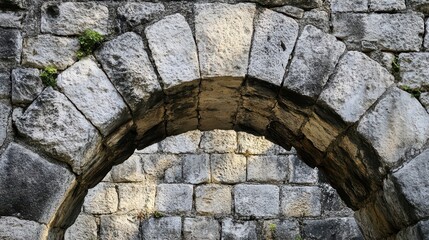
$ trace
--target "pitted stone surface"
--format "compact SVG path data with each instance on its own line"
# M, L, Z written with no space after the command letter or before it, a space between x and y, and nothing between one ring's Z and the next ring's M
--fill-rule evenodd
M303 9L288 5L284 5L284 6L273 8L272 10L282 13L294 18L302 18L304 14L304 10Z
M163 177L162 176L166 170L172 167L176 164L177 164L179 160L178 156L167 154L154 154L152 155L144 155L142 156L142 160L143 168L145 173L151 176L159 177Z
M412 88L418 88L424 86L429 86L429 70L426 65L429 64L429 53L401 53L399 56L400 72L401 80L400 84Z
M398 89L394 89L379 102L373 110L364 116L358 126L358 130L376 150L384 164L389 167L401 162L408 154L414 154L421 149L426 142L429 135L429 115L417 100L407 93Z
M237 214L248 217L252 216L257 217L273 217L279 215L279 193L280 191L278 187L274 185L255 185L242 184L234 186L234 194L235 210Z
M157 186L156 209L161 212L173 213L180 212L190 211L192 208L192 203L193 189L192 185L184 184L161 184Z
M201 135L201 132L197 131L191 131L180 135L168 137L161 142L160 144L160 148L161 148L163 152L170 153L176 153L174 154L183 153L192 153L196 151L199 146L200 139Z
M62 70L73 64L77 60L76 53L80 47L79 43L77 39L71 38L59 37L51 35L40 35L36 37L25 38L23 46L23 54L22 65L40 68L51 66L56 68Z
M0 27L9 28L18 28L18 29L22 27L22 21L24 17L24 14L19 12L6 11L4 12L0 12Z
M284 215L289 217L310 216L315 217L321 215L321 205L320 201L321 193L320 189L317 187L299 187L283 186L281 189L281 211Z
M58 35L78 35L87 29L92 29L104 35L108 33L108 22L109 12L107 7L97 2L66 2L62 3L45 3L42 8L41 31L44 33L50 33Z
M303 18L299 20L299 24L303 27L307 25L312 25L318 28L324 32L326 33L330 33L330 15L327 11L314 9L313 10L305 12Z
M298 35L298 24L292 19L274 11L266 9L256 18L255 29L251 51L248 74L252 77L280 86L282 82L286 67L295 44L296 39Z
M212 177L212 181L216 183L216 182L227 183L233 183L244 182L246 179L246 159L244 156L235 154L211 154Z
M167 17L146 28L145 33L149 43L149 45L159 73L163 81L165 89L200 78L198 59L196 45L190 28L184 17L178 13Z
M425 34L424 41L424 47L426 50L429 49L429 34ZM425 26L425 31L426 33L429 32L429 18L428 20L426 20L425 25L426 27Z
M0 239L13 240L42 239L46 234L47 228L43 225L32 221L22 220L18 218L12 217L0 217Z
M232 201L231 189L229 186L210 184L211 185L200 186L196 187L195 192L195 201L196 211L201 214L218 215L225 215L231 213Z
M139 221L133 217L125 215L120 215L112 216L106 215L108 216L101 216L100 239L106 240L110 239L123 240L137 240L141 239L139 235Z
M182 223L180 217L165 217L157 219L151 218L147 220L142 223L143 235L143 239L160 240L172 240L181 238L181 233Z
M150 212L154 210L155 198L156 189L155 187L155 183L149 180L147 180L141 183L132 183L118 184L117 187L119 203L118 207L118 211L123 212L128 212L137 211L141 212L146 213Z
M320 30L310 25L305 27L301 35L298 40L293 59L287 76L284 83L284 87L293 91L312 98L317 98L333 71L340 57L343 53L345 49L345 45L337 40L334 36L324 33Z
M289 157L289 182L292 183L301 183L305 184L316 183L318 180L318 173L317 169L314 169L305 164L301 159L294 155L290 156Z
M131 117L127 107L122 98L116 90L105 74L92 59L87 58L76 63L58 76L57 84L60 89L76 106L100 131L103 135L107 135L118 127Z
M127 23L132 26L136 26L142 23L150 20L156 15L163 12L165 9L163 4L161 3L144 2L140 3L134 2L129 2L118 7L117 11L119 16L126 20Z
M94 155L100 141L97 131L73 105L64 95L50 88L46 88L42 93L25 111L15 124L18 130L22 135L27 137L34 145L40 147L52 156L71 165L74 171L79 174L82 168Z
M83 207L85 213L96 214L109 214L117 211L118 205L118 195L116 190L115 185L108 183L100 183L92 189L90 189L84 202Z
M85 214L80 214L73 225L69 228L67 230L64 237L65 240L81 240L96 239L97 237L97 226L96 219L94 216Z
M231 220L233 219L227 218L222 221L222 228L221 239L237 239L256 240L257 238L257 233L256 224L254 221L238 222Z
M11 95L11 79L10 72L5 70L0 70L0 99L4 99L5 98L9 99Z
M338 69L335 75L321 94L319 100L333 109L340 115L345 122L352 123L357 121L366 111L385 91L393 82L394 78L387 70L381 67L378 63L361 53L352 51L347 53L341 60L339 64Z
M4 29L0 28L0 68L6 68L13 67L19 64L21 59L22 39L21 32L17 30L13 29Z
M230 76L231 77L244 77L247 71L248 59L253 31L253 20L256 10L254 4L248 4L242 3L234 5L219 3L208 3L204 4L195 4L195 32L199 55L201 75L202 78Z
M273 155L275 156L252 156L248 157L247 162L247 181L251 181L268 182L275 181L282 182L287 179L288 165L288 161L287 156L279 156Z
M62 202L64 196L75 180L74 175L65 168L59 165L52 163L26 148L16 143L11 143L3 154L0 159L0 198L3 202L0 206L0 215L11 215L29 220L45 223L46 224ZM25 197L22 197L22 193L25 193Z
M330 218L332 219L316 220L306 220L304 223L304 227L303 232L304 238L311 239L348 239L363 240L363 237L359 231L357 231L357 224L353 218Z
M119 165L114 166L111 171L111 176L113 181L116 182L144 181L145 179L143 167L140 156L134 155L133 155L123 163Z
M44 86L40 77L39 78L40 73L38 69L24 68L19 68L12 70L11 78L12 80L12 103L20 105L20 104L24 105L29 104L44 90Z
M208 154L188 154L183 156L183 177L184 181L193 184L198 184L208 182L210 181L210 159Z
M200 144L202 149L209 153L214 153L212 152L221 153L228 153L233 152L237 149L237 145L236 141L237 137L237 133L233 131L229 131L213 130L215 131L205 132L203 133Z
M183 231L184 233L184 239L187 240L194 240L198 239L215 240L220 239L220 230L219 232L220 227L218 222L214 219L203 217L198 217L196 218L185 218L184 221Z
M405 0L369 0L369 6L370 10L375 11L395 11L407 9L406 8Z
M12 108L8 100L0 100L0 146L2 146L6 139L8 134L8 130L10 125L11 119Z
M331 3L331 8L332 12L364 12L368 10L368 1L370 0L351 0L347 1L337 0L332 0Z
M270 221L265 221L263 225L263 234L264 239L295 239L299 237L300 235L299 226L297 221L291 220L268 220Z
M261 136L254 136L254 135L243 132L238 132L237 135L237 152L240 153L246 153L258 155L260 154L263 155L273 155L277 154L281 151L279 147L272 142L268 141L268 140Z
M157 77L147 54L145 50L142 38L133 32L127 32L108 42L104 43L101 47L95 54L107 75L113 84L128 104L132 111L137 111L140 104L146 104L153 93L161 90Z

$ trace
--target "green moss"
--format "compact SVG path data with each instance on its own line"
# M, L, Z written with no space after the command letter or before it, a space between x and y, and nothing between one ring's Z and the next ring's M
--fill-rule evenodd
M401 88L399 89L401 89L409 93L414 97L418 99L419 98L420 98L421 93L424 92L425 89L421 88L412 88L408 86L404 85L399 87Z
M394 73L399 73L400 71L400 67L399 60L397 56L396 55L392 62L392 69Z
M58 75L58 72L56 68L51 66L47 66L40 74L40 76L44 85L54 87L56 87L57 84L56 79Z
M78 59L82 59L82 58L91 54L104 40L104 36L94 30L88 29L83 32L83 34L79 37L80 49L79 51L78 49L77 55Z
M156 218L160 218L164 216L163 214L157 211L156 210L153 214L153 217Z

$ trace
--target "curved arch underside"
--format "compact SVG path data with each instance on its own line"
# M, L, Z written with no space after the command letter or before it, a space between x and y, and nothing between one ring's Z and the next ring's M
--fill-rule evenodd
M384 238L391 236L429 216L428 205L420 199L407 183L411 181L427 192L425 171L418 169L428 153L424 151L429 133L429 116L419 102L408 93L397 88L392 75L379 64L360 52L348 51L342 42L310 25L300 30L297 23L290 18L267 9L257 9L254 4L195 4L195 32L181 14L170 15L146 28L143 36L130 32L118 36L105 43L91 56L75 63L59 75L57 89L46 88L15 122L17 135L14 143L9 144L0 161L0 183L5 184L0 193L7 208L0 208L0 215L16 216L45 224L51 237L60 236L76 217L88 188L95 186L113 166L126 160L136 148L143 148L170 136L193 130L231 129L261 135L287 149L295 147L306 163L323 171L345 202L356 211L356 217L367 238ZM50 180L43 186L56 186L35 199L29 198L23 190L31 188L35 184L21 174L33 168L38 180ZM13 181L23 183L20 189L4 183ZM21 168L13 169L13 162L23 158ZM35 192L47 190L40 187Z

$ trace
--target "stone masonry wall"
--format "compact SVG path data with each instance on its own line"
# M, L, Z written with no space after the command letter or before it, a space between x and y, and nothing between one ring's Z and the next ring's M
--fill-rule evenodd
M86 239L145 239L149 240L200 239L294 239L362 239L353 216L353 211L347 208L340 199L335 190L325 183L317 170L309 167L299 159L294 150L287 151L263 138L240 132L215 130L207 132L193 131L166 139L143 150L138 151L129 159L113 168L106 178L88 193L80 215L73 226L68 229L65 236L65 240Z

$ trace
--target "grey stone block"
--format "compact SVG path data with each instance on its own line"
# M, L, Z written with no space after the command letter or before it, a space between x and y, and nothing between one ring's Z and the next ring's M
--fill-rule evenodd
M322 10L314 9L313 10L304 12L304 14L303 18L299 20L299 23L301 27L303 27L307 25L312 25L318 28L324 32L327 33L331 32L330 31L330 17L328 12Z
M199 146L201 136L201 132L199 131L190 131L179 135L167 137L167 138L160 142L160 147L162 151L162 152L171 153L192 153L196 152Z
M142 223L142 231L143 239L152 240L174 240L181 239L181 235L182 223L180 217L165 217L161 218L151 218L147 220Z
M181 164L178 156L170 154L144 154L146 155L141 155L142 163L144 171L145 174L161 179L163 178L167 169L172 168L177 165Z
M148 179L142 183L125 183L117 184L118 198L118 212L130 212L137 211L140 213L149 213L154 211L156 191L156 182Z
M369 0L369 9L372 11L397 11L406 9L406 7L405 0Z
M12 71L11 77L12 81L12 103L18 105L25 105L30 103L44 90L44 85L40 77L40 73L38 69L22 68L17 68Z
M318 187L308 186L310 187L287 186L283 186L281 189L281 211L284 216L289 217L301 217L306 216L313 217L320 216L321 212L321 191Z
M294 6L288 5L283 5L285 6L277 7L273 8L272 10L282 13L294 18L302 18L304 14L304 10L300 8Z
M130 26L136 26L142 23L147 22L153 19L157 15L165 11L164 5L161 3L144 2L140 3L134 2L130 2L122 5L118 7L117 11L119 16L125 20Z
M0 68L4 68L2 69L13 67L19 64L21 59L22 39L21 32L17 30L11 29L0 29Z
M222 221L222 228L221 239L228 240L241 239L252 240L256 240L257 238L257 234L256 223L253 221L234 221L229 218L227 218Z
M0 239L11 240L17 240L38 239L42 239L46 234L47 230L46 226L36 222L19 219L20 218L2 216L0 219Z
M12 108L8 100L0 100L0 145L1 147L4 143L8 135L9 129L10 131L10 126L11 118Z
M417 88L429 85L429 70L425 67L429 62L429 53L401 53L399 56L400 72L401 80L399 84L412 88Z
M352 0L348 1L336 0L332 0L331 3L331 8L332 12L364 12L368 10L368 0Z
M112 180L115 182L140 182L146 180L142 164L141 159L139 155L134 154L124 162L121 164L114 166L110 172L111 174Z
M132 216L124 215L108 215L106 216L100 216L100 233L99 235L100 239L105 240L115 239L120 240L140 240L139 225L139 221Z
M206 185L197 186L195 190L195 204L196 210L199 214L218 215L226 215L231 213L232 203L232 198L231 187L229 186L221 185L210 184Z
M217 153L228 153L236 151L237 147L237 134L235 131L216 130L212 131L204 132L201 138L201 141L200 146L205 152L210 153L216 152Z
M303 237L306 239L349 239L362 240L364 239L354 219L352 218L331 218L333 219L313 220L305 220L304 222Z
M194 218L184 218L183 235L185 240L197 240L201 239L210 240L218 240L220 237L220 225L218 221L212 218L202 217L198 217Z
M14 28L21 29L22 27L22 22L24 18L25 15L21 12L11 12L8 11L4 12L0 12L0 27L9 28Z
M183 166L183 178L184 182L194 184L198 184L208 182L210 181L210 158L208 154L201 154L195 155L187 154L182 156Z
M9 71L4 70L0 70L0 99L4 99L5 98L9 99L11 95L11 77Z
M310 167L306 164L296 155L292 155L290 156L289 157L289 181L290 183L309 184L313 184L318 182L318 171L316 168L312 168Z
M116 188L114 184L101 182L93 188L89 190L84 202L83 207L85 213L94 214L108 214L116 212L118 208L118 194Z
M295 220L270 220L268 221L264 221L263 226L263 235L264 239L282 240L283 239L299 239L300 235L299 223Z
M97 226L96 219L94 216L81 213L77 218L73 224L73 225L68 228L65 233L64 238L66 240L92 240L97 238Z
M235 210L238 215L250 217L250 216L257 217L274 217L278 215L279 211L279 188L274 185L253 185L241 184L234 187L234 194Z
M282 182L287 180L288 170L288 156L279 156L275 155L273 156L252 156L248 157L247 162L247 181L270 182Z
M159 184L157 187L156 203L156 207L157 211L168 213L180 213L191 212L192 208L193 186L186 184Z
M231 154L212 154L211 156L212 182L231 183L235 183L242 182L246 181L246 159L243 155Z

